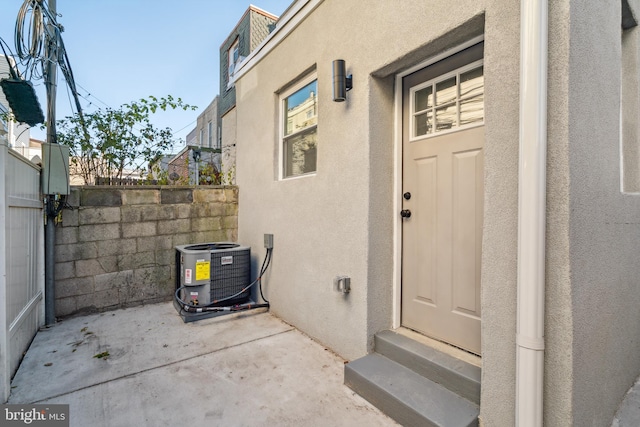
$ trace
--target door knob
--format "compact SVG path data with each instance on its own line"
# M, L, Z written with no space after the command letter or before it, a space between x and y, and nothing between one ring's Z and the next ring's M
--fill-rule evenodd
M410 218L411 216L411 211L409 209L405 209L400 212L401 217L406 218Z

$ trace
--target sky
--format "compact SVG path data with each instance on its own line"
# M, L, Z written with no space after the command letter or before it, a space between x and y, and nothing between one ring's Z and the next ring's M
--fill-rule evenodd
M64 28L62 36L77 85L83 110L89 112L108 106L112 108L153 95L159 97L171 95L199 108L195 111L176 110L155 115L151 121L161 128L170 127L182 141L195 126L197 117L210 103L219 92L219 49L251 3L243 0L56 0L58 21ZM15 53L14 34L18 12L24 0L0 0L0 36ZM62 73L58 72L58 83L56 117L60 119L72 114L71 103ZM254 5L277 16L283 13L294 0L254 0ZM46 101L43 80L33 81L42 108L46 115ZM32 128L32 137L45 140L45 132Z

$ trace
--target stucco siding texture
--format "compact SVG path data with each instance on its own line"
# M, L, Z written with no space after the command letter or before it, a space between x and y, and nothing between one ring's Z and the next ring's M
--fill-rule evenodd
M485 426L512 427L515 423L515 385L516 355L515 350L517 283L518 173L519 73L520 13L519 2L487 1L485 28L485 150L485 189L482 272L482 378L480 418Z
M360 2L326 0L300 24L301 25L237 82L238 145L244 148L237 153L237 183L242 188L240 216L241 241L262 246L263 233L274 233L274 262L268 278L273 311L348 359L354 359L369 352L373 332L392 326L393 226L397 213L393 211L393 78L386 78L401 68L398 63L415 64L440 51L427 51L432 41L482 14L482 2L464 2L457 7L458 13L452 16L449 2L404 2L402 6L378 0L364 9ZM312 176L279 181L278 91L315 65L318 79L318 150L317 173ZM331 89L332 61L336 59L346 59L347 72L354 75L354 88L349 92L345 103L333 103ZM332 290L332 280L339 275L351 276L352 291L347 297ZM451 36L440 48L445 50L469 39L462 36L456 40ZM475 35L483 34L479 26Z
M549 9L549 34L547 114L547 195L545 310L545 368L544 372L545 392L543 405L545 425L554 426L571 425L572 410L571 405L573 385L572 354L573 331L572 318L569 223L570 219L570 185L568 152L569 148L569 82L567 78L569 71L569 47L570 41L568 37L570 5L566 2L554 2Z
M640 246L640 196L620 193L620 70L621 63L620 2L597 3L572 2L569 19L569 72L567 76L569 87L569 108L570 226L570 255L573 313L573 372L572 421L574 425L609 425L618 405L640 371L640 265L638 258ZM637 17L639 3L635 0L632 4Z
M274 233L274 258L264 284L273 312L349 360L370 352L373 333L393 326L394 227L399 219L393 205L401 195L394 181L397 167L394 140L394 75L483 33L485 37L485 190L482 273L482 377L481 418L484 425L509 427L515 425L519 119L520 4L502 0L460 1L452 11L450 1L370 1L365 8L355 0L323 0L315 10L237 82L237 182L241 190L239 204L239 242L262 249L264 233ZM618 405L640 371L640 264L637 260L640 238L640 196L620 193L620 2L549 2L548 113L544 425L609 426ZM280 154L278 95L306 71L316 70L318 82L318 151L317 174L279 181ZM344 59L355 84L344 103L332 102L332 60ZM343 275L351 276L352 292L346 296L332 290L333 278Z
M369 259L367 277L375 278L375 286L367 286L367 326L368 348L373 349L373 337L376 332L389 328L389 320L393 315L393 279L393 267L389 269L389 262L394 250L394 238L370 238L375 235L386 236L393 236L394 219L399 220L389 203L394 198L394 170L392 161L394 146L388 142L393 141L393 132L394 128L393 115L389 108L393 104L394 94L394 77L390 76L385 78L371 78L369 86L369 101L370 107L368 119L370 132L369 143L369 156L370 170L368 212L369 210L369 228L375 232L370 231L368 245Z

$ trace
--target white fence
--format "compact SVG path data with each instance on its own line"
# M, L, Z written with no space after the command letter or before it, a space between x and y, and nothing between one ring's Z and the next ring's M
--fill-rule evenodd
M38 330L44 323L44 239L43 206L40 194L40 168L8 148L6 139L0 136L0 169L5 177L0 186L0 404L7 401L10 391L10 379L17 369L23 354L27 349Z

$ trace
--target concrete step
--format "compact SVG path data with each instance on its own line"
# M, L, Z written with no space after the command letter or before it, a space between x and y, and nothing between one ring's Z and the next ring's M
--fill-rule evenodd
M412 370L426 378L445 387L464 398L478 405L480 404L481 368L439 351L433 348L411 339L404 335L390 330L378 332L375 336L375 352L380 354Z
M414 371L380 354L373 353L351 362L345 366L344 383L396 421L405 426L436 426L443 427L450 426L461 427L478 425L479 406L448 389L420 375Z

